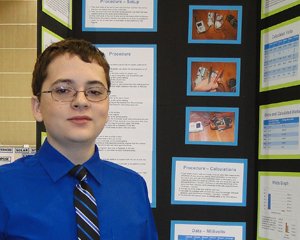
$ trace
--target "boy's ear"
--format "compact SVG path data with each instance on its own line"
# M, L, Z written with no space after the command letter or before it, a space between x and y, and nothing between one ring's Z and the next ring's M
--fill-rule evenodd
M41 122L43 121L42 112L41 114L40 105L40 101L37 96L33 96L31 99L31 103L32 111L34 117L36 121Z

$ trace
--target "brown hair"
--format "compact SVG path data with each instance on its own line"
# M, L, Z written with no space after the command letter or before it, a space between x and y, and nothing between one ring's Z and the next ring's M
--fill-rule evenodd
M82 40L71 39L66 39L52 44L45 49L37 59L34 68L32 76L32 89L33 95L38 96L40 93L44 82L47 77L47 69L49 64L57 57L63 55L67 53L73 55L77 55L82 61L90 63L93 61L95 61L103 68L105 73L108 90L110 90L110 78L109 73L110 67L104 55L101 51L88 41Z

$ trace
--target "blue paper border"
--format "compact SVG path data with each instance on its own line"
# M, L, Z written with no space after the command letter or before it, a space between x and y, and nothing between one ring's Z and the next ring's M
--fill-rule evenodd
M170 240L179 240L174 238L175 236L175 225L179 225L181 224L188 225L186 224L195 225L215 225L232 226L241 226L243 230L242 237L242 239L240 240L246 240L246 222L225 222L215 221L217 222L211 221L196 221L178 220L171 220L170 233Z
M96 47L101 49L102 48L152 48L153 50L154 55L153 70L153 95L154 93L153 100L153 133L152 152L153 152L152 159L152 199L151 206L152 208L156 208L156 122L157 108L156 110L157 102L157 45L155 44L95 44Z
M247 196L247 179L248 165L248 161L247 159L239 158L205 158L183 157L172 157L172 161L171 194L171 204L178 205L208 205L229 206L246 206ZM244 163L243 183L242 202L233 203L223 202L216 202L194 201L181 201L175 200L175 189L176 167L176 162L178 161L195 162L216 162L216 163L220 162L233 163Z
M185 144L189 144L198 145L196 144L203 145L214 145L233 146L237 146L238 144L238 138L239 118L239 108L221 107L186 107L185 128ZM226 142L206 141L190 141L189 138L189 121L190 113L191 111L210 112L234 112L235 114L234 138L234 142Z
M242 34L242 25L243 21L242 20L242 6L229 6L217 5L219 6L213 5L192 5L190 6L189 7L189 12L188 33L188 43L209 43L213 44L217 43L224 44L241 44ZM231 40L205 39L193 39L192 36L192 26L193 10L237 10L238 12L238 17L237 17L239 22L237 32L237 39L235 40Z
M157 32L157 5L157 0L153 0L153 27L151 28L98 28L86 27L85 24L86 17L85 13L86 7L86 0L82 0L82 31L85 32L93 31L96 32Z
M240 72L241 66L240 68L241 63L241 59L239 58L224 58L194 57L188 57L187 60L187 96L239 96L240 94ZM191 67L193 62L232 62L236 63L236 92L200 92L192 91L191 88Z

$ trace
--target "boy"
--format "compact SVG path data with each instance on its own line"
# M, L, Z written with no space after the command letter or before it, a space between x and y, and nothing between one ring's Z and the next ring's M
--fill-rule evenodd
M145 182L141 176L130 170L109 162L101 160L95 142L96 137L100 134L108 118L110 86L109 66L102 52L86 41L69 39L50 45L37 60L33 73L32 86L33 93L32 102L32 111L36 121L44 123L47 133L47 138L36 155L22 158L10 164L0 167L0 239L53 239L57 240L82 239L125 240L148 240L157 239L157 234L150 206Z

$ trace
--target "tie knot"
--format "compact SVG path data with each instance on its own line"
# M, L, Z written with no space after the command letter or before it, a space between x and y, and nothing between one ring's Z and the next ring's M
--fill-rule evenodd
M87 171L85 167L81 165L77 165L71 169L69 173L71 173L69 174L75 177L80 181L81 181L85 180L87 175Z

